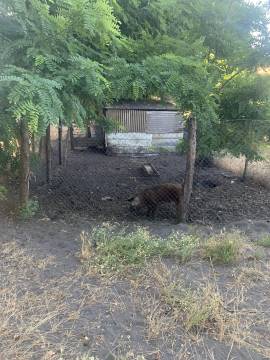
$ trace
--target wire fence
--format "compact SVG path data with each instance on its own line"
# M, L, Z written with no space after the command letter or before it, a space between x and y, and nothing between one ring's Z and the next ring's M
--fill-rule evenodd
M173 152L157 152L137 157L131 156L113 156L107 155L103 147L94 146L89 139L89 133L82 137L85 146L80 146L80 140L73 151L68 139L70 133L68 129L64 129L62 135L64 139L60 150L56 131L51 133L51 167L50 182L46 178L46 156L42 155L38 166L32 169L34 175L31 179L31 194L38 198L44 213L51 218L69 217L74 215L96 220L117 221L129 220L138 222L151 220L156 222L165 221L174 222L178 220L182 197L182 185L184 180L186 165L186 156ZM219 156L214 159L201 159L196 162L193 191L187 221L205 224L222 223L237 221L244 219L268 219L270 208L269 188L270 184L270 145L266 140L262 147L264 160L249 163L247 173L247 181L243 182L241 177L245 164L245 159L228 156ZM62 162L59 161L59 150L62 155Z

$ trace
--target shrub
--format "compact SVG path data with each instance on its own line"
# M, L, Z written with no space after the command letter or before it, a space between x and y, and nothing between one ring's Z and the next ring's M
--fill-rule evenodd
M204 254L205 258L209 259L215 264L229 264L237 260L239 253L241 247L242 241L240 234L236 233L229 233L225 234L219 234L221 235L211 237L204 246Z
M26 220L31 218L38 212L39 208L39 204L37 200L32 199L30 200L29 200L26 206L21 208L20 209L19 214L19 218L22 220Z

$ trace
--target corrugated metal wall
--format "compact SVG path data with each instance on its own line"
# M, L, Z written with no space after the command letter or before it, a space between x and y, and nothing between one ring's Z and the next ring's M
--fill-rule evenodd
M147 123L146 132L149 133L155 134L172 133L176 133L180 132L183 128L183 122L181 116L177 112L167 111L148 111L147 114Z
M135 132L142 133L146 132L147 112L142 110L130 110L120 109L122 110L114 109L108 109L106 115L109 118L116 121L117 125L115 131L116 132L130 132L134 133Z
M175 111L153 111L130 109L108 109L106 115L109 118L116 121L117 125L115 131L115 132L142 133L158 134L167 133L180 133L183 129L183 120L180 114Z

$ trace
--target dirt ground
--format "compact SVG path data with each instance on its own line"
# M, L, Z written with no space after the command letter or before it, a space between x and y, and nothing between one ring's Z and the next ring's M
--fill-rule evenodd
M70 217L70 214L78 214L89 219L120 220L124 219L138 221L145 219L145 214L135 214L130 212L128 198L148 186L166 182L178 182L183 179L185 167L185 159L177 155L167 154L145 158L138 158L107 156L103 154L86 151L78 151L70 154L66 168L55 167L51 185L48 186L38 178L31 183L32 194L38 196L44 212L52 219ZM265 188L250 181L244 183L236 176L229 172L214 167L198 168L195 178L195 184L191 202L189 222L208 225L229 223L234 221L251 220L268 220L270 211L270 192ZM169 220L174 222L175 210L172 206L162 205L156 215L155 221ZM142 164L152 163L159 173L160 177L146 177L141 170ZM209 188L209 181L216 186Z
M221 341L215 336L207 333L198 335L185 332L179 324L174 324L171 332L166 332L167 320L162 327L162 331L152 334L148 311L152 314L158 301L151 293L151 287L139 289L128 279L119 280L90 275L83 270L79 258L80 243L79 239L81 231L90 231L95 224L82 219L72 223L61 220L53 221L47 218L34 219L26 223L16 223L0 215L0 266L1 270L0 289L0 360L18 360L39 359L53 360L68 359L89 360L88 354L100 360L110 359L127 360L138 359L142 354L146 360L245 360L249 359L256 360L269 359L270 350L270 325L269 308L270 290L269 268L270 252L264 251L263 259L256 261L248 257L241 263L229 267L219 266L214 268L203 260L194 260L185 265L168 262L166 266L175 269L178 277L194 287L200 286L207 281L213 281L231 308L236 301L244 327L244 333L239 334L241 346L237 345L239 341L236 336L235 341L225 342ZM194 226L148 222L144 224L153 232L162 236L168 235L172 231L189 232L194 231ZM258 222L235 224L235 227L241 228L251 240L270 231L269 223ZM213 230L208 227L197 227L196 231L206 235ZM255 278L242 276L248 269L254 269ZM156 323L154 329L158 328Z
M165 155L146 159L109 157L97 153L77 152L69 159L71 166L56 171L50 189L38 180L32 182L32 193L38 196L43 209L36 218L25 222L18 222L6 216L6 209L0 207L0 360L91 360L151 360L270 360L270 278L269 274L270 249L255 246L256 252L250 249L259 237L270 233L270 224L268 217L270 205L269 194L267 190L252 183L243 184L231 174L215 168L201 169L195 180L196 184L191 204L190 220L188 224L173 225L174 209L163 207L155 220L146 219L144 215L136 216L129 212L127 198L138 190L153 183L182 180L185 165L183 158L175 155ZM155 286L151 282L151 272L159 270L149 268L149 284L141 286L133 277L121 279L99 276L85 271L80 260L80 235L82 231L91 232L92 228L106 221L114 222L116 219L120 228L127 225L131 231L138 225L146 227L152 233L165 239L172 231L195 234L205 238L216 232L235 229L241 230L248 240L248 245L240 261L231 266L214 266L200 258L195 258L183 266L173 260L164 260L161 267L192 288L198 288L209 282L220 293L226 305L226 310L233 318L232 334L227 334L226 340L220 338L218 334L206 331L196 334L183 329L181 322L171 323L166 311L161 317L159 300L155 295ZM152 162L161 174L160 178L147 178L140 173L141 164ZM205 187L205 180L210 180L218 185L213 188Z

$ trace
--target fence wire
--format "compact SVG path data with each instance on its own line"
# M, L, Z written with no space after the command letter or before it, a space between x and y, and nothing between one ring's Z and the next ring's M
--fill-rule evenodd
M179 208L182 197L182 190L181 185L184 180L186 164L186 156L174 153L163 153L152 156L133 157L129 156L108 156L100 148L88 147L65 151L67 156L60 166L58 149L56 145L52 150L52 158L51 181L47 183L45 174L46 162L42 161L31 171L35 174L31 179L31 194L38 197L42 210L51 218L65 217L67 219L72 215L76 215L90 219L100 219L108 221L118 221L129 220L138 222L147 220L159 222L164 221L176 222L179 215ZM269 194L270 178L270 145L266 142L263 148L265 160L248 164L247 181L243 182L241 177L245 162L245 158L235 158L231 156L220 156L213 159L200 159L196 161L193 191L187 221L205 224L222 223L238 221L245 219L268 219L270 210L270 198Z

